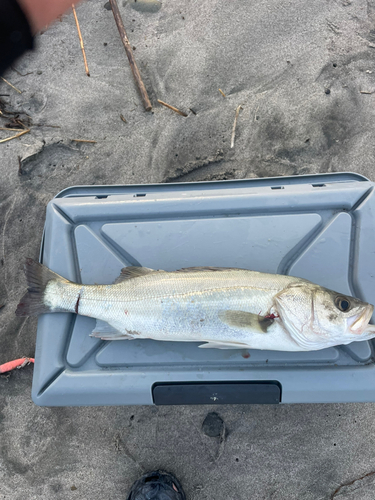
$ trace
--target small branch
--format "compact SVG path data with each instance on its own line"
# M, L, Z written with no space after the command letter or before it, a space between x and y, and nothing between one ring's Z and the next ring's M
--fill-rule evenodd
M342 488L350 486L357 482L375 474L375 471L372 471L364 475L349 482L343 484L338 487L333 493L330 498L330 500L333 500L334 498L339 492Z
M237 122L238 117L239 113L243 106L239 105L236 110L235 118L234 121L232 130L231 141L231 148L235 147L234 146L235 135Z
M360 93L363 94L372 94L375 92L367 91L362 91L361 89Z
M126 33L116 0L110 0L110 2L115 21L122 41L126 52L133 75L139 89L145 110L151 112L152 106L150 101L135 60L131 46Z
M218 89L220 93L221 93L223 97L226 97L225 93L219 88L220 89Z
M0 140L0 143L4 143L17 138L20 137L25 134L31 131L29 130L31 129L26 129L28 130L24 130L20 133L10 137Z
M15 67L11 66L11 69L15 71L16 73L17 71L17 74L23 77L27 76L28 75L33 74L33 72L30 72L23 74L18 70Z
M168 108L185 117L189 116L188 115L180 110L158 99L157 102Z
M5 78L1 77L0 77L2 80L12 88L17 91L17 92L21 94L22 92L14 86L8 81Z
M97 141L93 140L89 140L75 139L71 139L72 142L87 143L97 143Z
M79 24L74 4L72 4L72 8L76 24L79 38L81 48L83 56L85 68L86 73L88 77L90 77L90 73L88 67L85 51L83 41Z

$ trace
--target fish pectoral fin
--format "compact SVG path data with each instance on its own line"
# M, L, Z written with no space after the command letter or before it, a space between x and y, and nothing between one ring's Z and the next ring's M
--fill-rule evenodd
M207 343L197 346L200 348L206 348L227 349L240 349L249 348L251 347L247 344L230 342L212 342L208 341Z
M266 333L268 328L274 321L274 319L259 315L243 311L224 310L219 312L219 319L224 323L230 327L251 330L255 332L262 333Z
M129 267L124 267L121 271L120 275L114 282L114 284L117 284L129 279L137 278L151 274L162 272L166 272L165 271L159 270L155 270L148 268L144 267L132 266L127 266Z
M135 337L123 333L113 327L108 323L104 321L97 319L96 321L96 325L90 336L103 339L101 340L113 340L132 339Z

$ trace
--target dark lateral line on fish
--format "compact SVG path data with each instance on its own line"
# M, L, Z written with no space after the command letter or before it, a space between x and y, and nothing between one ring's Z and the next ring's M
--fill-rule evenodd
M78 292L78 296L75 306L75 313L78 314L79 314L78 311L79 304L80 298L80 293L82 292Z

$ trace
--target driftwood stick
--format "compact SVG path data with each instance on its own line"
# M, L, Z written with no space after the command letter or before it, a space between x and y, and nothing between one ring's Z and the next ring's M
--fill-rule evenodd
M12 88L17 91L17 92L21 94L22 92L17 88L13 85L7 80L3 77L0 77L1 79L2 80Z
M150 111L152 108L147 92L136 63L130 43L128 39L118 7L116 0L110 0L111 7L118 30L126 52L133 75L139 89L142 99L144 107L146 111Z
M78 34L81 48L83 56L85 68L86 73L89 78L90 76L89 70L88 66L85 52L84 45L81 32L80 27L77 16L74 4L72 4L72 8L76 24Z
M177 108L162 101L158 99L158 103L159 103L166 107L183 116L185 117L189 116L187 114Z
M97 143L97 141L93 140L76 139L70 139L73 141L71 142L87 143Z

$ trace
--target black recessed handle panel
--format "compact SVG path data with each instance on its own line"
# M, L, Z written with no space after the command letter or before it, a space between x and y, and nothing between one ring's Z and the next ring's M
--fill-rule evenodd
M209 404L277 404L281 402L281 384L276 381L241 381L237 382L198 382L200 383L189 382L155 383L152 388L153 402L157 405L186 405Z

